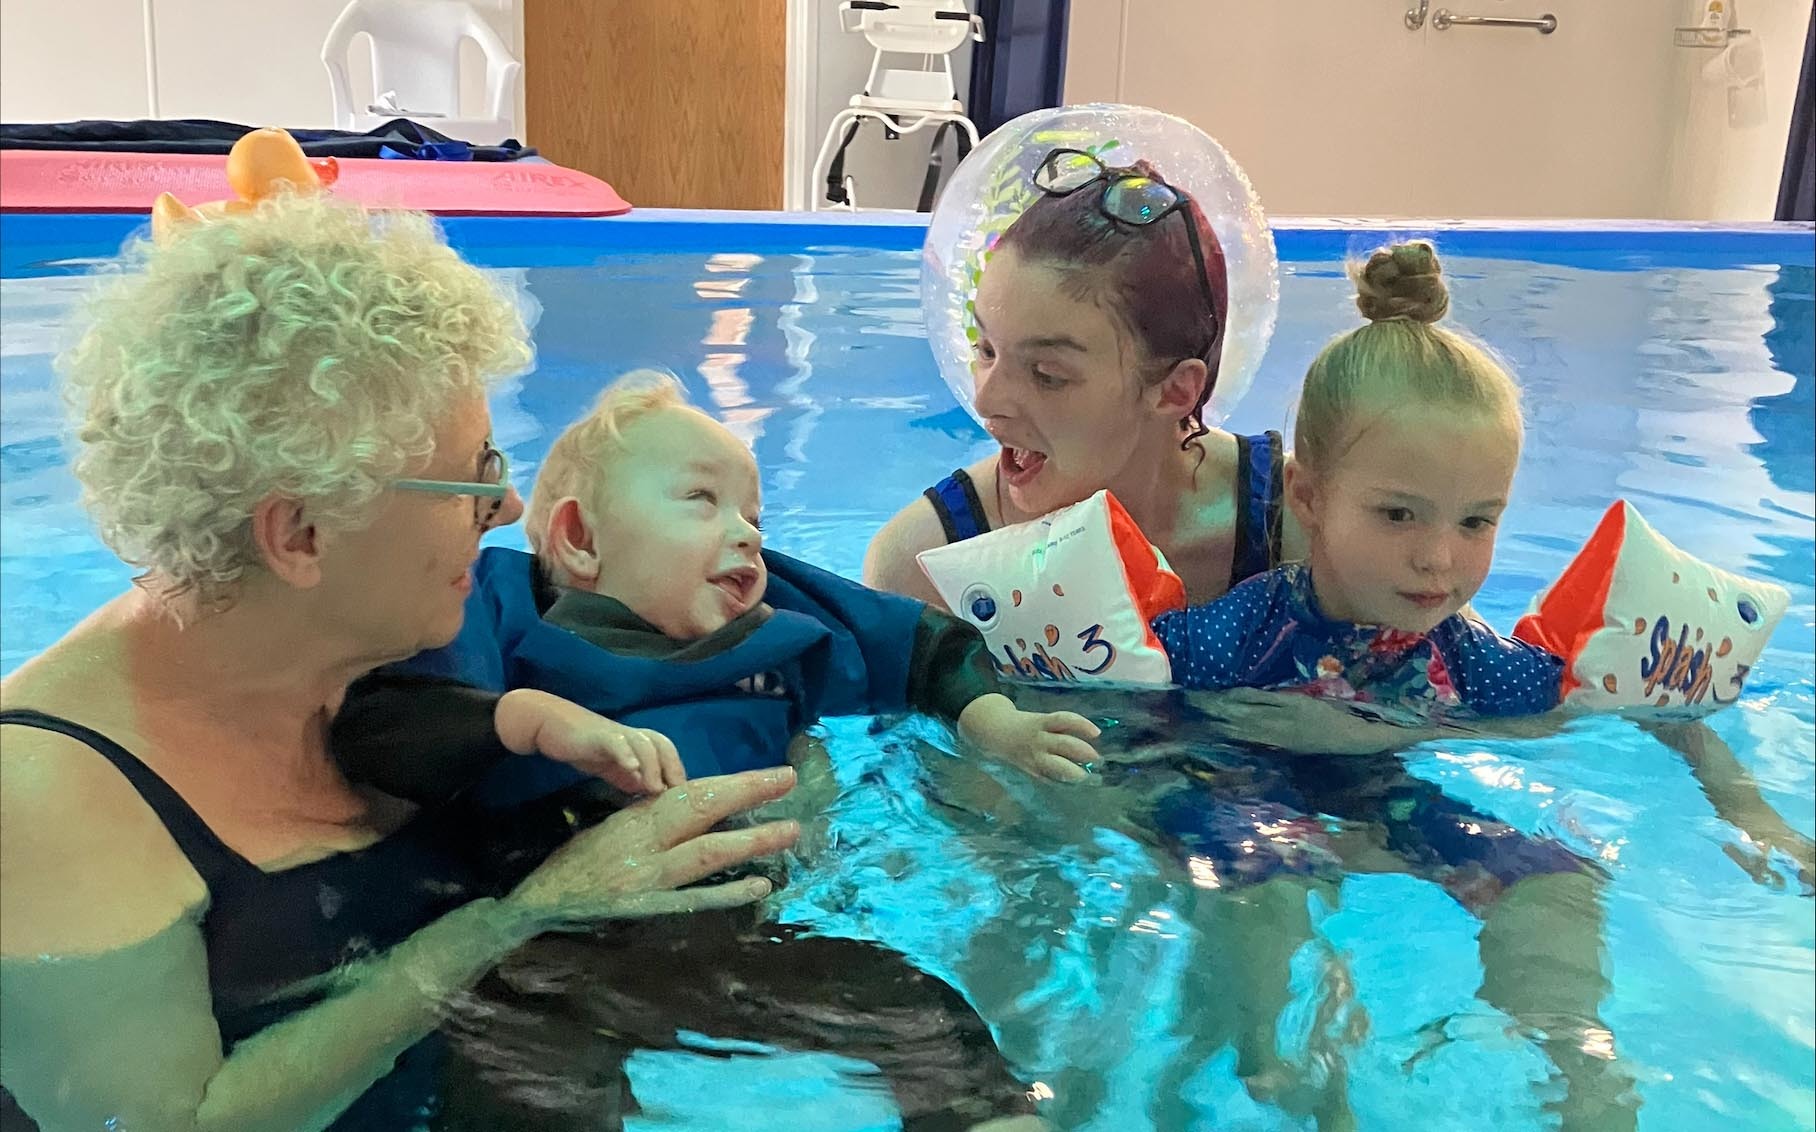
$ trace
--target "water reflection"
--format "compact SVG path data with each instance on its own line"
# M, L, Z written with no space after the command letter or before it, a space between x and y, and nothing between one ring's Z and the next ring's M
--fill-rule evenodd
M1756 398L1748 415L1761 440L1753 447L1782 491L1808 497L1816 492L1816 452L1812 448L1810 422L1816 418L1816 292L1816 271L1809 267L1782 266L1767 288L1769 320L1763 339L1774 369L1793 379L1789 390Z

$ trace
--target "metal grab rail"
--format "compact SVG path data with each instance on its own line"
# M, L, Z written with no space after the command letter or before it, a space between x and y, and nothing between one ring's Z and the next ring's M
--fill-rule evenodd
M1477 26L1531 28L1543 34L1551 34L1557 29L1558 21L1555 15L1549 13L1533 18L1457 15L1445 8L1439 8L1431 17L1432 27L1438 30L1445 30L1453 26ZM1408 12L1408 21L1410 25L1414 13Z

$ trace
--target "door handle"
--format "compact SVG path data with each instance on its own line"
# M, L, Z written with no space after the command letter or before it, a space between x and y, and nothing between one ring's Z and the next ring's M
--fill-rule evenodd
M1456 15L1446 8L1440 8L1432 16L1432 27L1441 31L1454 26L1469 26L1531 28L1548 35L1556 30L1558 21L1554 14L1547 13L1535 18ZM1414 13L1408 12L1409 21Z

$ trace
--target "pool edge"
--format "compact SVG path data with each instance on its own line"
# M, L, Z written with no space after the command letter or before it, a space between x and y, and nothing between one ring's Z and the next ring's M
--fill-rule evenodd
M1287 262L1341 259L1396 239L1429 236L1449 255L1531 260L1618 271L1626 267L1816 266L1816 226L1808 222L1700 222L1557 219L1498 220L1278 217L1271 222L1280 259ZM639 209L613 217L443 217L439 220L453 245L482 266L554 267L599 265L621 255L681 252L803 253L826 249L917 251L925 238L926 215L900 212L743 212L667 209ZM142 214L0 212L0 276L11 278L79 273L118 251L121 243L147 223ZM532 262L525 263L524 248L538 249ZM1613 257L1613 262L1585 262L1596 257Z

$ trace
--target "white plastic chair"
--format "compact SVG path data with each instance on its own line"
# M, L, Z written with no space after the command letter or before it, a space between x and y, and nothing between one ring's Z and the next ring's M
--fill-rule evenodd
M322 59L329 73L336 127L343 130L368 131L394 118L406 118L448 136L480 145L494 145L516 136L515 107L522 66L479 12L462 0L351 0L332 25L322 49ZM487 117L460 118L460 48L470 38L485 56ZM353 38L362 33L369 36L373 102L365 107L355 106L347 66Z
M890 136L912 133L928 126L954 125L968 137L968 148L977 145L978 133L958 97L950 55L968 42L983 42L984 22L960 0L843 0L839 7L840 25L845 32L862 34L875 51L863 89L831 120L812 171L812 208L831 206L856 210L855 178L833 174L824 200L817 188L829 177L836 150L839 160L863 120L880 120ZM919 56L919 66L885 66L886 56Z

